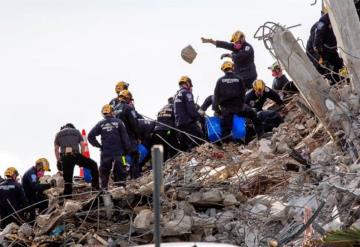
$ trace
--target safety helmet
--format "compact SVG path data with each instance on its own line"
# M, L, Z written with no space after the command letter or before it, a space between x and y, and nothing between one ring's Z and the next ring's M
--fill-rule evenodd
M41 158L37 159L35 163L37 164L35 165L42 164L43 170L46 171L52 171L50 170L49 161L45 158Z
M113 107L109 104L105 104L102 108L101 112L103 115L112 113L113 111Z
M270 67L267 68L271 70L272 70L272 71L280 69L281 71L281 68L278 62L274 62Z
M255 92L263 92L265 89L265 84L263 80L259 79L257 81L256 79L253 83L253 88Z
M237 32L234 32L231 38L230 42L235 43L239 41L240 39L245 38L245 34L244 33L240 31L235 31Z
M128 100L132 100L132 95L130 91L128 90L123 90L119 93L119 97L120 97L124 98Z
M180 80L179 81L179 85L183 83L190 83L191 87L192 86L192 82L190 78L187 76L181 76Z
M221 69L221 70L225 72L226 71L230 69L233 69L234 64L232 64L234 63L230 61L226 61L222 64Z
M117 83L115 89L116 93L118 94L123 90L128 89L129 85L129 84L124 81L121 81Z
M4 174L5 177L13 177L14 175L16 176L20 175L19 174L16 168L12 167L8 167L10 168L7 168Z

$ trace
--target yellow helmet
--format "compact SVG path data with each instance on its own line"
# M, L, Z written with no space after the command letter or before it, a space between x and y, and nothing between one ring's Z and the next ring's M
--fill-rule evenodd
M191 79L187 76L181 76L180 81L179 79L179 84L186 83L190 83L192 85Z
M51 171L50 168L49 161L45 158L41 158L37 159L35 163L37 164L35 165L42 164L43 170L46 171Z
M244 33L240 31L235 31L237 32L234 32L231 38L230 42L235 43L239 41L240 39L245 38L245 34Z
M225 71L229 69L233 69L233 65L234 66L233 62L229 61L226 61L222 64L221 69L221 70L225 72Z
M18 176L19 174L16 168L12 167L8 167L10 168L7 168L4 174L5 177L13 177L14 175Z
M129 84L124 81L121 81L117 83L115 89L116 93L118 94L122 91L126 89L128 89L129 85Z
M133 99L132 96L131 92L128 90L123 90L119 93L119 97L120 97L124 98L128 100L132 100Z
M253 83L253 88L255 92L263 92L265 89L265 84L263 80L259 79L257 81L256 79Z
M105 115L105 114L109 114L113 112L113 107L109 104L105 104L102 108L101 113Z

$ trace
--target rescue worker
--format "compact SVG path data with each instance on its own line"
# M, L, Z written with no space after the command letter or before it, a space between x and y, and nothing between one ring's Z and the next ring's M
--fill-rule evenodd
M45 158L40 158L35 161L35 166L33 166L27 171L25 173L22 178L22 183L24 190L26 196L30 204L30 205L37 204L29 209L30 215L29 221L35 220L36 212L36 208L41 212L47 208L48 206L47 196L43 192L48 189L57 185L55 180L51 180L51 183L40 183L39 179L44 176L45 172L50 172L49 161Z
M130 150L134 150L136 151L137 145L140 140L138 131L139 127L137 115L133 107L129 106L128 101L133 98L128 90L124 90L119 93L119 103L114 109L114 116L122 121L125 125L129 137L130 143ZM138 162L138 155L133 151L133 158L132 163L130 167L130 176L134 179L140 177L141 171Z
M201 116L205 116L206 114L207 109L211 106L213 102L213 97L215 96L211 95L209 96L208 96L200 107L199 111L198 111Z
M114 117L113 113L113 109L111 105L107 104L102 107L101 112L104 118L104 119L97 123L91 130L88 135L88 140L91 145L100 148L101 152L100 170L101 186L102 189L108 189L109 176L112 168L113 170L113 176L115 184L119 186L125 186L126 176L126 164L123 160L123 156L131 152L130 146L130 142L125 125L121 120ZM101 137L101 143L95 138L100 135Z
M64 194L67 198L71 198L72 191L73 177L73 173L75 165L89 169L91 171L92 181L92 190L99 190L99 173L97 163L93 160L82 155L84 152L84 144L83 139L80 132L76 129L74 125L69 123L64 126L61 129L56 135L54 143L55 149L55 156L60 165L57 166L63 170L64 186ZM81 152L80 154L79 144L81 147Z
M213 105L213 110L216 112L220 112L224 141L229 141L230 134L232 129L233 118L234 114L250 119L254 125L254 127L259 140L263 134L263 129L255 111L246 105L244 104L245 96L245 88L244 81L238 75L234 73L234 64L230 61L226 61L222 64L221 69L225 74L224 76L219 78L216 84L214 92Z
M127 90L129 86L129 84L124 81L121 81L117 83L115 87L115 91L117 95L117 97L113 98L110 102L109 104L114 108L119 102L118 97L119 93L124 90Z
M220 59L227 57L231 58L234 64L234 70L236 74L242 78L245 83L246 89L251 89L252 83L257 77L256 67L254 61L254 50L252 46L245 40L245 34L240 31L236 31L232 36L230 42L222 41L216 41L212 39L201 38L203 43L210 43L214 45L219 48L224 48L233 52L230 54L223 54Z
M1 219L0 227L3 229L9 224L13 222L20 225L25 218L24 216L25 212L24 211L15 213L17 211L27 206L28 202L21 184L17 182L17 178L19 174L16 168L12 167L6 168L5 174L5 180L0 183L0 215Z
M285 94L298 92L298 90L293 82L288 80L288 79L284 73L283 75L282 69L278 62L276 62L272 64L273 65L267 68L270 69L274 78L272 86L272 89L277 91L281 91Z
M253 89L248 92L247 93L245 97L245 103L249 106L256 109L257 112L262 111L263 106L267 99L274 101L278 106L282 106L283 102L279 94L273 90L266 86L263 80L258 79L253 82Z
M175 126L184 132L202 139L204 138L203 133L201 129L201 122L200 124L201 117L197 110L193 97L192 90L191 92L193 86L190 78L186 76L182 76L179 81L180 88L177 92L175 96L174 102L174 106ZM202 144L202 141L198 139L191 136L188 136L183 133L179 133L179 142L183 151L189 151L198 144Z
M164 161L171 158L176 155L178 151L175 149L179 149L179 144L177 138L176 131L170 127L175 127L174 103L174 97L169 97L168 100L168 104L166 105L158 112L156 125L154 130L153 139L154 144L162 144L164 149Z
M328 12L326 8L323 10L324 14L321 17L317 23L315 23L311 29L311 33L307 45L307 53L311 60L314 64L319 73L320 73L330 80L331 85L336 83L343 79L342 77L338 75L344 64L337 51L337 43L335 35L332 28Z

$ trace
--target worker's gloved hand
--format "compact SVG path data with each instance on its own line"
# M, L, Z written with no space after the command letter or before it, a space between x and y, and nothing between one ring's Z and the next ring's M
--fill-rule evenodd
M59 161L61 160L57 161L57 167L58 171L63 171L63 165L61 161Z
M199 108L198 112L201 116L205 116L206 112L204 110L200 109Z
M50 182L51 187L56 187L56 183L57 184L55 179L52 179Z
M226 57L231 58L231 54L225 53L226 54L222 54L220 58L223 59L224 58L228 58Z
M200 128L198 129L202 130L202 125L199 120L198 122L197 120L196 125Z
M209 38L207 38L201 37L202 43L210 43L215 44L215 41L213 39Z

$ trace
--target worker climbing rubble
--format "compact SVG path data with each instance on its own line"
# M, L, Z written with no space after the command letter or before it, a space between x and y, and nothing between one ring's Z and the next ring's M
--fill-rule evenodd
M72 123L68 123L62 127L61 127L60 131L56 134L54 143L55 149L55 157L59 164L58 167L62 170L63 174L64 182L64 194L67 198L71 198L72 196L73 174L75 165L89 169L91 171L92 181L92 189L96 191L100 189L99 184L99 173L97 163L93 160L89 158L82 155L84 146L83 143L83 139L80 132L75 127ZM81 146L81 154L80 150L79 145Z
M215 40L207 38L201 38L203 43L209 43L214 45L219 48L224 48L233 52L230 54L222 54L221 59L226 57L231 58L234 64L234 72L244 80L245 85L247 89L251 89L252 83L257 77L256 67L254 61L254 50L252 46L245 40L245 34L240 31L236 31L232 36L230 42Z
M177 92L175 96L174 102L174 106L175 126L185 133L179 133L179 141L182 151L190 151L194 147L203 142L202 139L204 138L201 123L200 124L201 117L197 110L193 97L192 91L193 85L191 79L187 76L182 76L179 81L180 88Z
M123 158L127 153L131 154L131 147L130 142L125 125L121 120L114 117L113 114L113 109L111 105L107 104L102 107L101 112L104 118L93 127L89 133L88 138L91 145L92 145L101 149L100 167L101 189L108 189L108 183L111 170L113 171L114 184L118 186L125 186L126 176L126 163ZM95 138L100 135L101 137L101 143Z
M137 115L133 107L128 104L131 100L132 96L128 90L124 90L119 93L119 102L114 109L114 114L116 118L120 119L124 123L129 137L130 143L130 150L135 150L140 140L139 134L138 129L139 131L139 126L138 122ZM141 172L139 165L139 154L134 151L132 154L132 158L130 166L130 176L134 179L140 177Z
M19 212L15 212L18 210L24 208L28 205L28 201L24 192L23 187L20 183L16 182L19 175L17 169L13 167L8 167L5 171L4 175L5 179L4 181L0 183L0 215L1 219L0 227L3 229L9 224L13 222L19 224L25 220L25 211Z
M245 101L245 86L243 81L238 75L234 73L234 64L230 61L226 61L222 64L221 69L225 74L225 75L219 78L216 84L214 92L213 106L213 110L221 116L221 123L223 131L223 136L225 142L230 140L234 114L247 118L251 119L255 129L258 139L260 139L263 134L263 128L260 121L257 116L256 112L244 103Z
M22 183L24 190L26 196L30 205L34 205L29 209L30 216L29 221L35 220L36 213L36 209L38 209L39 214L48 207L48 198L43 192L48 189L56 186L56 180L52 179L50 183L40 183L40 178L44 176L45 172L51 172L49 162L46 158L40 158L36 160L35 165L30 168L30 169L26 171L22 178Z
M201 116L205 116L206 114L207 109L212 105L214 96L212 95L210 95L207 97L206 98L198 111Z
M129 85L128 83L124 81L121 81L117 83L115 87L115 90L117 97L113 98L110 102L109 104L114 108L119 102L119 101L118 97L120 92L124 90L128 90Z
M331 24L330 19L328 12L328 7L324 6L322 11L322 15L318 21L313 25L310 32L310 36L307 42L306 48L307 54L309 58L312 62L319 73L325 76L329 80L331 85L336 83L343 79L339 74L340 71L344 66L342 58L339 55L337 49L337 41Z

